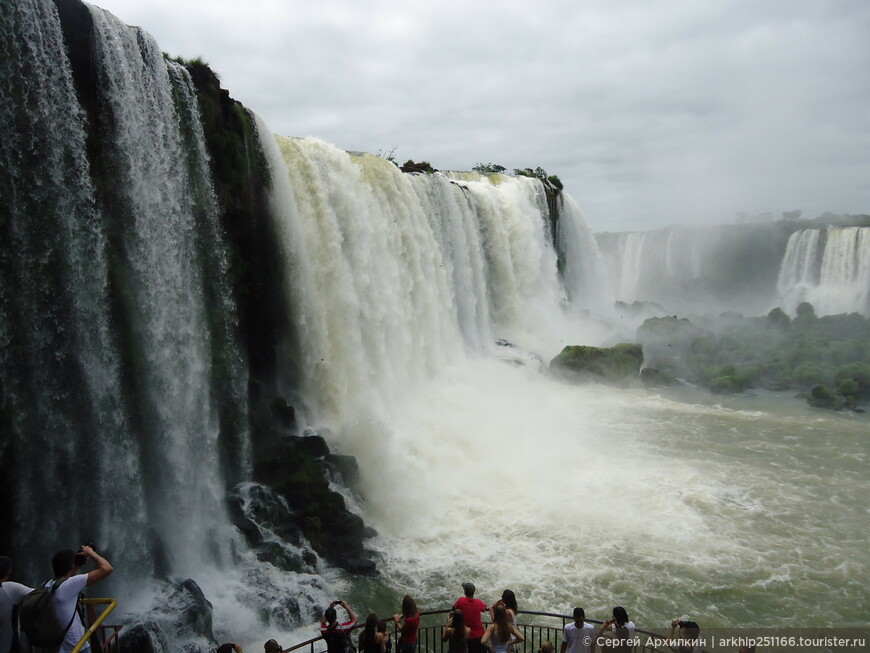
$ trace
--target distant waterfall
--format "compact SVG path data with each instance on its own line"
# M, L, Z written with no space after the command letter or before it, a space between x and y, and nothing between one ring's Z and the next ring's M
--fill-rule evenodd
M786 310L793 313L800 302L807 301L813 305L817 314L833 314L847 312L858 312L870 316L870 228L862 227L809 229L795 232L789 240L778 278L777 289Z
M791 227L780 222L764 225L723 225L700 227L675 226L644 232L596 234L606 274L616 300L623 302L657 302L668 311L715 311L734 310L751 313L766 312L776 305L776 277Z
M97 87L101 104L100 123L90 123L78 103L55 4L36 0L2 3L2 145L4 210L0 256L0 318L2 402L19 479L16 531L20 548L43 560L55 550L91 539L126 563L128 572L147 574L157 566L170 573L226 559L230 534L223 506L226 481L248 465L244 365L233 333L236 317L226 281L227 269L196 100L186 69L165 60L152 37L91 6ZM99 132L99 169L92 169L86 157L88 130ZM221 464L220 445L231 446L239 459L232 470ZM111 177L108 192L96 193L95 175ZM35 578L46 569L32 569Z

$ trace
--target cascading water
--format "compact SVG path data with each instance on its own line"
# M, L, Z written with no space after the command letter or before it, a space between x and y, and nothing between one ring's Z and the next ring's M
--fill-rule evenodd
M854 311L870 316L870 228L852 227L850 228L808 229L795 232L789 240L778 278L777 290L786 310L793 313L801 302L810 302L818 314L834 314Z
M146 435L140 441L143 466L161 474L165 481L158 487L149 486L146 499L150 525L159 532L171 569L191 569L201 558L201 551L210 551L216 563L228 562L226 516L220 511L224 488L218 449L219 428L218 409L212 387L212 338L219 337L209 328L206 301L207 248L219 233L198 109L187 72L181 65L165 60L156 43L145 33L129 27L98 8L93 8L100 81L113 118L110 163L122 184L116 197L124 225L119 246L132 268L119 283L132 299L127 317L136 335L131 345L142 390L135 412ZM240 375L239 353L227 352L230 374ZM209 278L221 286L221 265L209 269ZM236 376L236 388L244 388L244 379ZM237 434L238 442L248 442L243 433ZM237 399L245 392L236 390Z
M41 551L90 537L127 551L133 559L145 556L145 543L135 540L144 529L144 488L137 470L138 446L125 438L130 426L121 393L122 382L117 339L111 328L106 224L97 209L85 149L84 113L76 101L69 67L56 65L63 52L63 40L54 5L35 1L3 4L3 96L16 99L2 106L4 210L0 326L3 337L2 386L9 431L20 485L30 492L21 492L15 531L23 550ZM92 497L58 495L59 488L76 488L87 482ZM113 523L130 523L130 538L122 543ZM93 477L79 478L86 460L97 466ZM118 488L123 486L126 506L113 500ZM36 578L47 570L28 567ZM38 178L31 177L34 168L42 169Z
M786 223L772 223L763 225L722 225L706 227L689 227L675 226L644 232L598 234L597 238L608 279L612 280L616 300L630 304L634 302L655 302L683 312L716 313L729 310L755 314L768 311L777 304L776 276L785 251L788 238L794 227Z
M164 59L154 40L139 29L131 28L96 7L87 7L93 34L95 80L101 114L89 116L78 101L57 9L52 2L28 0L2 4L2 145L4 210L0 310L4 452L12 462L13 529L21 576L37 580L49 572L47 561L55 550L94 540L119 567L104 590L125 597L155 575L188 574L229 565L239 536L231 526L224 505L225 488L249 468L245 370L234 332L236 319L197 103L186 69ZM220 458L222 446L233 450L235 461L229 466ZM97 192L96 176L112 178L110 189ZM101 147L99 157L86 156L93 147Z
M577 202L570 195L565 195L561 214L557 224L557 234L556 241L563 252L564 265L562 275L566 289L570 295L571 306L574 310L581 309L610 312L613 292L605 283L604 264L593 234Z
M274 170L286 170L276 183L275 205L286 253L292 267L288 288L298 320L304 360L305 387L320 420L342 419L361 401L366 407L399 404L408 391L418 388L466 351L485 353L493 348L493 335L510 339L528 333L536 320L531 309L537 305L557 306L560 295L555 253L547 229L547 207L541 184L537 180L504 178L492 180L477 175L415 176L402 174L392 163L371 155L352 155L314 139L279 139L277 149L267 146Z

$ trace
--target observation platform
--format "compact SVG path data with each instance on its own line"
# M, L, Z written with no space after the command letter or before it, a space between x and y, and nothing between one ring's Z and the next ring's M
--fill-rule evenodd
M555 646L555 653L559 653L565 625L573 622L573 616L553 613L520 610L514 624L526 640L511 647L511 653L538 653L542 642L549 641ZM421 619L418 634L418 644L417 653L448 653L449 642L441 642L442 631L445 623L447 613L451 612L451 608L420 612ZM671 649L660 643L666 638L663 634L636 628L632 653L672 653ZM313 638L283 649L283 653L297 652L302 653L325 653L326 649L324 639L320 636ZM364 628L365 615L357 614L358 622L353 629L352 641L356 646L359 632ZM395 625L388 621L388 630L392 626L393 653L397 653L399 649L399 633ZM596 626L596 634L603 622L599 620L586 618L585 621ZM597 645L596 651L613 651L614 647ZM485 626L492 622L484 620Z

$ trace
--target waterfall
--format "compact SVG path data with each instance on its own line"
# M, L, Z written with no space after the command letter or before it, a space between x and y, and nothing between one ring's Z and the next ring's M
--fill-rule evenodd
M783 222L763 225L720 225L705 227L674 226L643 232L597 234L597 238L607 275L613 281L615 300L623 302L657 302L668 311L695 312L739 311L752 314L769 311L777 302L776 280L780 262L785 254L787 239L793 228Z
M3 212L0 305L3 416L12 436L5 451L16 462L15 546L34 557L21 563L34 579L46 574L45 562L55 550L92 540L125 566L127 579L161 573L190 573L202 565L227 564L234 535L223 507L226 485L250 465L245 428L246 375L234 332L236 319L197 103L187 70L165 59L151 37L95 7L89 7L100 114L89 116L79 103L55 4L27 0L2 5L3 94L2 125L3 196L9 210ZM238 461L228 470L220 455L221 447L232 447ZM100 156L87 157L94 133ZM97 175L113 180L97 193Z
M609 287L603 261L594 236L577 202L570 196L566 195L557 227L557 242L562 251L565 264L562 273L565 285L570 297L572 306L575 310L581 308L599 312L606 310L612 301L613 289Z
M274 173L273 208L289 269L286 289L296 316L306 394L320 419L341 422L362 403L369 411L398 403L461 355L490 353L495 338L521 338L538 320L532 307L543 304L557 311L562 292L556 269L556 255L548 229L546 196L541 181L526 178L488 177L470 173L406 175L388 160L367 154L351 154L318 140L279 137L265 149ZM582 221L577 212L569 218Z
M870 228L862 227L807 229L795 232L790 238L778 277L777 290L785 309L793 313L800 302L808 301L812 304L817 314L834 314L848 312L870 313Z
M63 65L63 38L54 4L32 1L2 4L3 49L1 82L5 101L2 107L3 214L2 283L0 287L0 327L4 413L20 448L15 458L20 485L33 491L21 494L18 515L41 515L41 519L21 519L14 524L21 549L41 550L43 558L52 553L42 548L68 546L85 538L84 523L97 526L86 536L115 544L111 527L94 513L106 509L109 522L122 510L137 522L143 514L142 485L131 471L137 454L118 436L128 431L128 420L120 396L120 366L109 313L106 229L95 203L91 172L85 154L84 114L76 100L70 68ZM57 499L58 488L76 486L85 460L97 464L91 487L95 501ZM127 485L128 506L109 500L118 481ZM132 543L133 554L142 555L142 546ZM42 168L39 177L31 174L36 166Z

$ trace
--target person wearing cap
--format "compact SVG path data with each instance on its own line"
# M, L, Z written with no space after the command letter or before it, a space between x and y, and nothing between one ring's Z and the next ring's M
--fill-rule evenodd
M466 582L462 584L464 596L457 599L453 606L453 610L460 610L465 618L465 624L470 630L470 634L468 640L468 653L486 653L486 648L480 643L485 630L482 623L481 614L488 610L487 606L482 600L474 598L475 588L474 584L470 582Z

